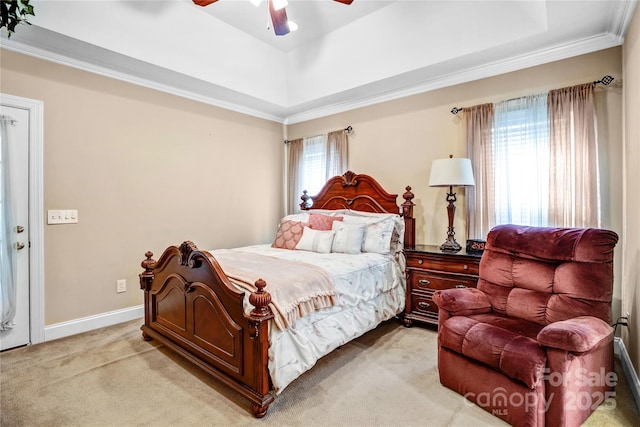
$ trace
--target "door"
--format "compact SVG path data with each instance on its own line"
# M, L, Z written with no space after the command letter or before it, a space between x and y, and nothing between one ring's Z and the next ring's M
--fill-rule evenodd
M7 131L5 139L0 136L0 142L4 156L0 157L0 168L9 168L9 177L10 191L5 200L0 200L1 206L11 203L13 207L15 222L9 231L7 239L12 241L11 246L12 255L16 257L15 290L9 288L6 283L1 283L3 299L14 298L15 303L15 315L12 322L15 326L4 330L0 329L0 351L28 344L30 343L30 318L29 253L30 249L29 236L29 141L30 116L29 110L1 105L0 110L0 115L4 117ZM5 215L0 213L3 228L8 220Z

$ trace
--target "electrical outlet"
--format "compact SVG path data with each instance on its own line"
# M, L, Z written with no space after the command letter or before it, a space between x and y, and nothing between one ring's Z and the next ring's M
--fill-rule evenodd
M121 280L117 280L117 293L121 293L126 292L126 279L119 279Z

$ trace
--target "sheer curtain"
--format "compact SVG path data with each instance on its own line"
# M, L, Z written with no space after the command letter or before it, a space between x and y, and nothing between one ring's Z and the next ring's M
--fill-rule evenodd
M550 91L548 95L548 104L550 127L550 169L552 186L549 193L550 224L555 226L578 227L601 227L600 207L598 147L596 111L594 99L595 83L589 83Z
M537 226L548 226L548 204L550 187L549 174L549 135L546 93L505 101L495 104L494 122L493 159L495 218L490 225L510 223Z
M308 195L312 196L318 193L322 186L326 182L327 176L327 155L328 149L327 147L328 135L326 134L303 138L303 161L301 167L303 179L302 180L304 186L303 190L307 190Z
M2 311L0 321L0 330L6 330L14 327L13 321L16 311L16 260L14 248L13 233L16 216L11 202L11 182L9 178L10 158L10 145L8 127L12 122L11 118L4 116L0 116L0 182L0 217L2 225L0 232L0 266L1 270L0 295L0 307Z

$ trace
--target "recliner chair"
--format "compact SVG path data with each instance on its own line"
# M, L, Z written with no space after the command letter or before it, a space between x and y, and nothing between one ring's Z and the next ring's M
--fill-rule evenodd
M603 402L610 403L617 378L613 369L613 329L611 325L611 305L613 282L613 251L619 237L614 232L600 229L545 228L510 225L501 225L490 230L481 260L477 288L441 290L434 293L433 300L439 306L438 366L441 383L491 413L516 426L579 426Z

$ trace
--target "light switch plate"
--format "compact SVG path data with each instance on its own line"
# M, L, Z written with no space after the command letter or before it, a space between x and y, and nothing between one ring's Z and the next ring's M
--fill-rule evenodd
M78 223L78 210L47 210L47 216L48 224L65 224Z

